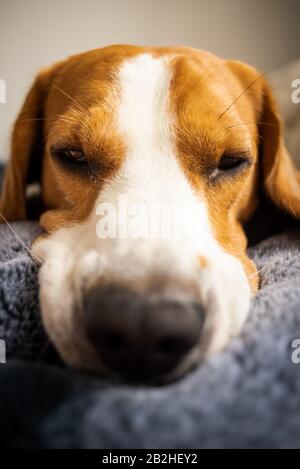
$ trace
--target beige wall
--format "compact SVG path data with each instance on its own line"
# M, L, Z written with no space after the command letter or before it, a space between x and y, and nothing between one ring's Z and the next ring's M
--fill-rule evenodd
M38 69L73 53L113 43L129 43L155 45L187 45L207 49L222 56L245 60L262 69L268 69L300 55L300 0L292 0L122 0L0 0L0 78L5 80L7 88L7 104L0 104L0 158L7 155L9 135L13 121L20 106L25 93Z

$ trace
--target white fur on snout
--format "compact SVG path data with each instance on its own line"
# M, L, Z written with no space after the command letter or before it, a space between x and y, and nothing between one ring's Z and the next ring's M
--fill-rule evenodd
M81 306L81 284L79 285L75 274L78 258L72 251L74 238L68 236L69 232L65 229L61 229L47 239L43 239L35 243L32 249L32 254L43 261L39 274L41 311L43 322L49 336L63 359L72 367L92 370L105 371L105 366L96 352L86 339Z
M44 260L40 275L42 312L45 324L50 336L65 360L70 364L85 368L104 369L104 365L92 349L85 337L83 312L81 307L83 290L88 291L88 287L102 282L118 284L137 291L146 296L154 291L161 298L198 303L202 306L205 316L204 328L198 345L180 365L175 373L180 374L205 356L220 350L228 342L229 338L239 332L246 318L250 301L250 288L244 269L238 259L224 252L214 238L210 225L204 196L193 190L180 165L175 152L172 117L170 113L169 90L172 73L166 58L154 58L148 54L143 54L124 62L119 71L120 102L116 125L125 143L126 153L122 166L114 177L106 182L87 220L69 229L63 228L35 245L36 255ZM126 196L128 203L165 204L177 213L177 223L184 223L179 207L186 206L196 215L187 220L187 236L164 239L98 238L97 225L99 221L98 208L107 203L118 208L119 196ZM125 215L119 212L116 218L119 228L128 223ZM205 257L207 266L200 269L199 256Z

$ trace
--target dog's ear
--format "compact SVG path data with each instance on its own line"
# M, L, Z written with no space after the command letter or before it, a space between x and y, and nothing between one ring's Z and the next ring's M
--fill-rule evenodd
M11 144L11 154L5 171L1 196L0 201L0 210L3 216L8 220L19 220L27 218L26 189L27 185L36 182L40 182L41 169L43 154L43 129L44 107L50 85L53 68L40 71L27 96L14 125Z
M227 61L227 65L242 84L244 89L243 98L248 100L252 107L256 116L259 151L259 175L260 183L264 190L264 193L267 197L276 207L294 217L300 219L300 173L296 168L289 154L284 141L284 126L271 88L264 75L259 73L256 69L248 65L238 61Z
M278 110L271 88L267 82L263 79L262 90L262 107L259 119L258 131L261 138L259 158L262 169L264 189L267 195L276 206L298 219L300 219L300 173L295 166L291 157L289 154L284 141L284 135L283 123Z

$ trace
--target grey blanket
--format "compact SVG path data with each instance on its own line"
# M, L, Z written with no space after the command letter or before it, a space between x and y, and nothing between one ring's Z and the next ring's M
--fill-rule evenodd
M224 352L210 360L179 382L159 388L115 386L97 376L91 376L70 371L60 363L47 339L40 321L37 290L37 269L26 252L6 226L0 224L0 338L5 339L7 347L7 364L0 364L0 445L7 447L57 447L86 448L169 447L173 448L246 447L300 447L300 366L291 361L291 341L300 336L300 232L295 231L268 239L253 248L251 254L259 268L263 268L261 290L253 301L251 313L241 336L233 341ZM27 245L39 229L37 225L29 222L13 225Z

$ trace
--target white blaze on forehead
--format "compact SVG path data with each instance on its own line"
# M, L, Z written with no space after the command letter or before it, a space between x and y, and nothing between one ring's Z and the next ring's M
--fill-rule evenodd
M168 103L171 72L166 58L154 58L148 54L142 54L133 59L126 61L121 67L119 74L119 80L121 91L121 101L119 111L119 128L125 137L131 150L136 149L137 144L142 149L150 142L152 146L151 150L154 150L153 145L160 145L162 138L167 138L170 115L168 115Z
M172 144L172 122L169 103L169 89L171 77L171 69L166 58L154 58L150 55L143 54L130 61L126 61L121 68L119 78L121 93L121 100L118 115L118 123L119 131L123 137L127 146L127 151L122 174L135 183L137 190L145 193L145 197L156 197L165 199L170 197L178 199L175 193L191 194L191 189L174 154L174 148Z
M120 102L117 117L117 126L126 146L126 153L122 166L114 178L108 182L101 192L97 204L107 202L117 204L117 198L122 195L126 196L129 203L162 204L178 214L176 223L183 223L183 215L185 215L185 232L189 241L186 247L194 256L196 248L197 254L201 254L200 246L205 240L206 248L208 242L212 240L205 203L198 194L194 192L176 156L170 101L170 84L172 76L172 68L166 57L155 58L149 54L141 54L134 58L123 62L119 71ZM190 219L189 221L187 211L183 208L189 207ZM192 238L197 241L197 245L190 242Z

